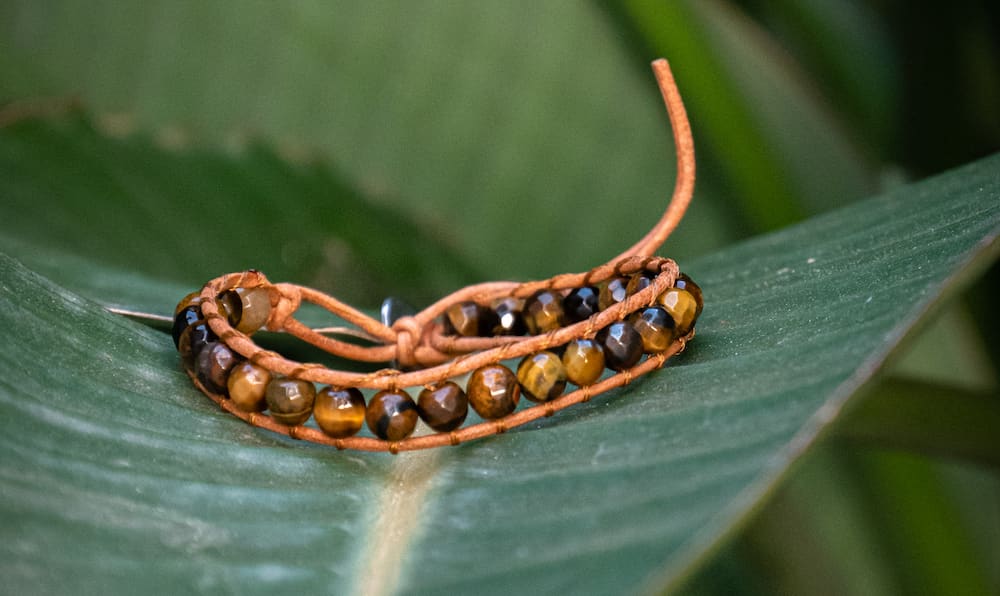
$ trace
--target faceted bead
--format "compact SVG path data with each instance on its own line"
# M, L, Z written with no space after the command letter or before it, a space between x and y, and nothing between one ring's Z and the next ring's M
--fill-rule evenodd
M190 306L201 304L201 291L199 290L188 294L178 302L175 308L174 314L175 318L181 311Z
M243 359L222 342L212 342L205 345L196 358L194 367L196 376L202 385L211 393L225 395L228 389L227 382L230 371Z
M483 337L491 335L496 323L496 315L489 309L473 302L468 301L452 305L445 311L444 316L445 333L451 335L458 335L466 337Z
M517 379L526 398L536 402L544 402L555 398L562 394L566 386L566 373L565 368L559 356L552 352L543 351L525 357L518 366Z
M270 315L271 304L269 291L264 287L247 288L239 287L222 293L218 298L219 306L226 315L231 326L243 333L250 334L263 327Z
M524 300L511 297L506 297L493 302L492 309L498 321L492 331L494 336L507 335L523 335L527 332L527 328L522 311L524 306Z
M172 336L176 347L179 347L179 343L180 337L184 330L203 319L200 306L196 305L190 305L177 312L174 319L172 330Z
M520 395L520 388L513 372L505 366L498 364L483 366L472 373L469 379L467 386L468 399L473 408L483 419L496 419L507 415L514 411L519 401Z
M592 384L602 377L605 366L605 357L602 347L595 340L582 338L570 342L566 347L562 358L568 380L579 386L587 386Z
M217 337L208 326L206 322L202 321L187 327L180 333L178 340L178 351L185 365L193 368L195 359L205 346L213 342L217 341Z
M628 295L627 291L628 279L624 277L613 277L602 284L600 288L599 297L599 309L604 310L623 301Z
M573 289L564 299L563 306L567 322L573 323L585 320L599 311L599 293L596 287L589 286Z
M433 429L440 432L447 432L459 427L465 420L468 410L468 399L465 392L456 383L448 381L432 389L428 388L423 389L419 395L417 406L420 417Z
M662 307L648 307L630 316L629 321L641 337L643 351L647 353L659 353L668 349L675 336L675 323L673 319Z
M316 388L311 382L284 377L272 379L266 389L266 400L271 417L280 423L290 426L299 425L308 419L312 411L316 395Z
M685 290L675 287L667 290L657 298L657 302L671 315L675 322L675 332L678 338L688 334L697 319L697 302L693 295Z
M272 378L271 372L250 362L245 361L236 365L230 372L227 383L228 391L230 399L240 410L248 412L260 412L265 410L267 406L265 395L267 387Z
M563 309L561 297L554 292L543 290L536 293L526 300L524 310L525 321L529 331L532 335L536 335L556 330L563 326L565 319L565 314Z
M417 407L408 393L402 390L391 391L385 390L377 393L369 403L366 412L366 421L369 428L375 435L384 440L393 441L401 440L409 436L415 428L418 418Z
M688 276L684 273L680 273L677 278L674 285L676 287L688 291L695 298L697 306L695 316L696 320L703 310L703 296L701 288Z
M318 392L316 396L313 411L313 415L317 423L324 433L335 438L349 437L357 433L364 424L366 415L366 406L363 394L359 389L355 388L336 389L332 387L326 387Z
M619 371L631 368L639 362L643 353L642 337L628 322L620 321L610 325L599 332L596 338L604 350L606 366L614 370Z

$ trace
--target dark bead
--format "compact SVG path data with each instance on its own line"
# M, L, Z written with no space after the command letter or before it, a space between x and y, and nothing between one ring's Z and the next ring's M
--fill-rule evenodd
M205 346L218 340L217 336L210 329L205 321L201 321L184 329L181 333L178 340L178 351L185 365L193 368L195 359Z
M227 382L228 392L231 401L241 410L249 412L259 412L266 409L266 399L265 395L267 387L272 378L270 371L251 362L243 361L235 366L230 372Z
M668 349L675 336L675 323L673 319L662 307L649 307L635 313L629 318L629 322L640 335L644 352L649 353L659 353Z
M489 309L473 302L468 301L452 305L445 311L444 316L445 333L451 335L458 335L468 337L485 337L491 335L496 324L496 315Z
M580 386L586 386L595 382L602 376L605 366L605 358L603 349L595 340L582 338L569 342L562 357L568 381Z
M632 275L626 287L626 295L629 296L636 294L649 286L654 278L652 274L645 272Z
M559 356L552 352L544 351L524 357L518 367L517 378L525 397L536 402L548 401L561 395L566 386L566 373L565 368Z
M515 375L511 370L500 364L483 366L472 373L467 384L467 394L469 402L473 408L483 419L496 419L507 415L514 411L519 401L520 395L520 388Z
M363 394L356 388L336 389L332 387L326 387L317 393L313 409L313 415L317 423L324 433L335 438L349 437L357 433L364 424L366 415L366 406Z
M172 329L172 336L176 347L179 347L180 336L187 328L203 319L202 313L199 305L190 305L179 311L175 316Z
M401 440L412 434L418 419L417 407L408 393L402 390L393 391L385 390L377 393L369 403L366 412L366 421L369 428L375 435L384 440L393 441Z
M311 382L284 377L272 379L266 390L266 400L271 417L278 422L290 426L298 425L306 421L311 415L316 395L316 388Z
M599 311L599 293L596 287L589 286L573 289L564 299L563 303L566 319L569 323L573 323L585 320Z
M629 369L638 363L643 353L642 337L628 322L620 321L610 325L599 332L596 338L604 350L606 366L617 371Z
M380 308L380 318L383 325L390 327L398 320L405 316L412 316L417 312L412 306L405 301L401 299L393 297L387 297L383 302Z
M220 342L212 342L205 345L196 357L194 370L199 381L210 393L226 395L228 390L227 382L230 370L236 366L242 359L226 345Z
M565 315L562 305L562 300L560 296L550 291L544 290L535 293L525 301L524 316L528 330L532 335L536 335L556 330L564 325Z
M180 300L175 308L174 315L175 317L183 310L187 307L200 304L202 300L201 295L201 290L190 293Z
M270 315L270 292L264 287L247 288L239 287L224 292L219 296L218 301L221 310L226 314L230 325L239 331L248 334L255 332L265 324Z
M675 287L667 290L657 298L657 303L665 309L675 321L675 330L677 337L682 337L688 334L696 321L697 315L697 302L693 295L685 290Z
M494 302L492 309L496 317L497 323L493 330L493 335L497 336L504 335L523 335L527 332L527 328L523 314L524 300L511 297L505 297Z
M456 383L448 381L433 389L427 388L423 389L419 395L417 406L420 417L433 429L440 432L447 432L457 428L466 420L468 409L468 400L465 392Z
M676 287L688 291L695 299L697 305L695 318L697 318L701 313L703 309L703 294L701 289L690 277L683 273L680 273L677 278L674 285Z
M600 288L599 299L599 309L604 310L623 301L628 296L627 291L628 279L623 277L613 277L602 284Z

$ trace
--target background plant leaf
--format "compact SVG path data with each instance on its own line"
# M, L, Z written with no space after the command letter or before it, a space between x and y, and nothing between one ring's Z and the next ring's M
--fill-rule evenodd
M866 383L927 311L995 257L1000 220L1000 155L956 171L684 265L705 289L708 305L691 348L663 371L530 428L452 449L396 457L337 452L269 435L218 412L181 374L168 337L115 316L6 258L0 261L0 324L7 330L0 357L6 375L0 393L4 458L0 460L3 530L0 552L6 585L12 590L133 592L137 587L179 591L351 591L366 586L382 592L472 591L490 593L563 591L602 593L678 584L755 509L794 462Z

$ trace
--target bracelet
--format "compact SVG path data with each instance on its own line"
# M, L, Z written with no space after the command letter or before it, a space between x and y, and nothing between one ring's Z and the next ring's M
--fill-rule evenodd
M701 290L671 259L652 255L680 222L694 191L694 148L685 111L667 62L661 59L652 64L671 121L677 153L678 173L672 198L662 218L639 242L609 262L584 273L560 275L533 282L491 282L467 286L414 313L387 299L380 321L318 290L290 283L273 283L256 270L220 276L181 300L174 312L173 338L185 369L195 385L224 410L253 425L298 439L349 449L392 452L454 445L508 430L584 401L663 366L691 340L704 303ZM260 329L289 334L336 357L363 363L390 363L389 367L369 372L335 370L321 364L296 362L257 345L251 336ZM314 330L294 317L304 301L344 319L352 327ZM470 406L484 421L462 428ZM435 432L411 437L419 419ZM536 405L517 410L522 395ZM366 425L374 437L354 436ZM502 362L520 358L514 371ZM362 389L376 391L367 402ZM304 425L312 417L318 427Z

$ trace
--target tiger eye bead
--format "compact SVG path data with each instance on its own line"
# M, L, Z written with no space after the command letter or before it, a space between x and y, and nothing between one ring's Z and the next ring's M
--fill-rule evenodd
M697 302L693 295L685 290L675 287L667 290L657 298L657 303L665 309L675 321L675 330L677 337L682 337L689 333L697 318Z
M267 408L265 395L267 387L272 378L270 371L247 361L243 361L235 366L229 373L227 384L229 397L236 407L245 412L261 412Z
M604 350L606 365L613 370L622 371L630 368L639 362L643 353L642 339L638 332L627 322L621 321L612 324L600 331L596 338Z
M522 313L524 305L524 300L511 297L506 297L493 302L492 309L496 317L496 324L493 329L493 335L524 335L527 331L527 327Z
M240 362L241 358L222 342L210 342L197 355L194 368L196 376L203 386L212 393L225 395L228 390L227 381L230 370Z
M631 276L626 287L626 295L630 296L643 290L651 284L654 277L653 275L647 272L643 272Z
M274 378L268 383L265 395L270 416L280 423L290 426L298 425L306 421L311 414L316 395L316 388L311 382L284 377L286 378Z
M566 347L562 359L568 380L578 386L587 386L592 384L602 377L605 366L605 358L603 349L595 340L582 338L570 342Z
M589 286L584 286L573 290L563 299L563 306L567 322L574 323L585 320L599 311L599 293L596 287Z
M190 306L199 305L202 300L200 290L188 294L177 303L174 313L175 318L181 311Z
M456 383L449 381L434 388L426 388L422 390L418 397L417 407L420 417L433 429L440 432L447 432L459 427L467 417L468 407L468 399L465 392Z
M507 415L514 411L519 401L520 395L520 388L514 373L505 366L498 364L483 366L472 373L467 384L467 394L470 405L484 419L496 419Z
M326 387L317 393L313 409L313 415L317 423L324 433L335 438L349 437L357 433L364 424L366 415L366 406L363 394L356 388L336 389L332 387Z
M218 300L221 309L225 313L230 324L240 332L248 334L252 333L263 327L270 315L271 304L269 291L263 287L248 288L238 287L222 293Z
M417 407L408 393L402 390L391 391L385 390L377 393L369 403L366 412L366 421L369 429L381 439L391 441L401 440L409 436L415 428L418 417Z
M453 304L445 311L444 316L445 333L451 335L458 335L466 337L489 336L496 324L496 315L489 309L470 301Z
M217 341L217 336L210 329L205 321L201 321L187 327L180 333L178 340L178 351L185 365L189 367L193 367L197 356L201 352L204 347L213 342Z
M643 351L647 353L659 353L668 349L675 336L675 323L673 319L662 307L649 307L633 314L628 320L641 337Z
M544 402L555 398L562 394L566 386L566 373L565 368L559 356L549 351L544 351L524 357L517 369L517 379L525 396L529 399L536 402Z
M547 290L534 293L525 303L524 314L525 321L529 331L532 335L536 335L556 330L564 325L565 317L561 297L555 293Z
M190 305L177 312L175 316L172 328L172 336L176 347L179 348L180 335L189 327L195 324L203 319L200 306L196 305Z
M687 275L683 273L680 273L677 278L674 285L676 287L688 291L695 299L697 305L695 317L696 319L701 313L703 309L703 296L701 288Z
M628 295L627 291L628 279L621 277L613 277L605 282L600 286L599 299L599 309L604 310L623 301Z

